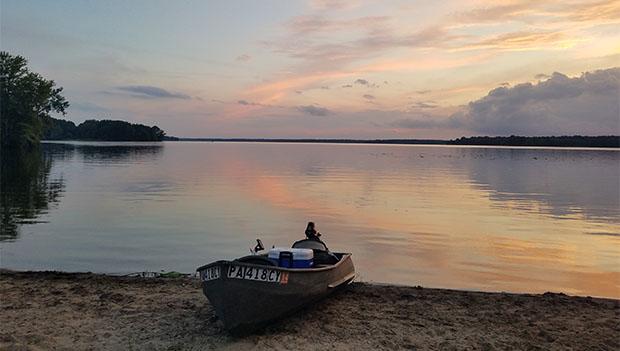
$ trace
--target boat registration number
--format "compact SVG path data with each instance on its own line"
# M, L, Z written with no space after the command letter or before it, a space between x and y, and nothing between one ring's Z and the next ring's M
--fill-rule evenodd
M213 266L215 267L210 267L201 271L200 272L200 277L202 281L208 281L218 279L220 276L220 267L218 266Z
M266 268L249 267L245 266L230 265L227 274L228 278L250 280L273 283L288 284L288 272L286 272L274 269Z

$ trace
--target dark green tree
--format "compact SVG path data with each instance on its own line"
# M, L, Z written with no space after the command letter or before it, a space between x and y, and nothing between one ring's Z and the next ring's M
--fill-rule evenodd
M90 140L113 141L162 141L165 136L165 132L156 126L151 127L139 124L133 124L125 121L113 120L87 120L77 126L72 122L53 118L48 118L47 129L43 136L47 140Z
M63 88L55 86L55 82L44 78L38 73L31 72L27 66L27 61L24 57L12 55L4 51L0 51L0 145L4 148L29 148L38 143L44 131L46 121L50 116L51 111L64 114L69 104L61 94Z

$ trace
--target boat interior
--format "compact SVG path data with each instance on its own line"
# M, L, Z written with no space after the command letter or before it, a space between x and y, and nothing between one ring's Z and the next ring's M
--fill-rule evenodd
M294 248L313 249L313 268L320 268L337 264L342 258L343 254L339 253L332 253L322 241L308 239L304 239L295 242L291 247ZM269 266L276 266L276 263L269 259L266 254L261 254L245 256L235 260L235 261L246 263Z

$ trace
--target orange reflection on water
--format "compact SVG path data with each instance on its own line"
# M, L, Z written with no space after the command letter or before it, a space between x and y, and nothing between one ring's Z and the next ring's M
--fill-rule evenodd
M585 234L594 230L619 233L620 227L617 223L592 222L579 213L557 217L549 215L549 204L533 199L492 199L493 190L482 188L465 174L448 170L417 170L415 174L402 174L397 171L361 172L354 167L325 168L318 174L279 174L277 170L266 168L263 162L246 159L242 168L223 163L218 165L227 179L239 180L234 187L237 197L289 212L290 218L312 218L320 224L331 247L346 248L353 251L361 277L372 280L455 288L525 292L563 291L568 293L620 297L618 238L613 236L594 236Z

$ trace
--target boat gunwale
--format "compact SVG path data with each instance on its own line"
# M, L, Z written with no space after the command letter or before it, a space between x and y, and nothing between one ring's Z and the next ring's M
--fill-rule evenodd
M343 263L346 259L350 259L352 255L351 253L336 253L342 255L342 258L335 264L317 268L291 268L275 266L269 266L249 263L232 260L219 260L199 267L195 270L198 272L211 267L216 266L227 264L229 265L233 263L239 265L261 268L277 269L278 270L296 273L313 272L319 272L326 271L334 269Z

